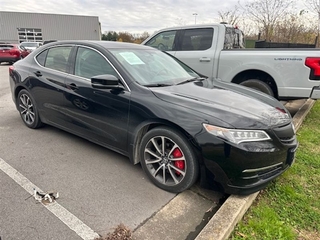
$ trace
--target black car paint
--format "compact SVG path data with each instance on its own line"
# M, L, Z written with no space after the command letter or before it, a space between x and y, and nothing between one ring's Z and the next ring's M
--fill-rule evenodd
M271 126L266 118L261 116L261 111L271 107L284 109L281 103L270 97L255 91L240 86L213 80L214 84L208 80L201 82L192 82L181 85L157 88L148 88L135 83L131 76L104 47L104 43L80 41L78 42L59 42L51 43L34 51L24 60L16 63L10 75L10 81L14 103L20 89L25 88L30 92L36 101L42 122L52 125L114 150L129 157L133 163L139 163L138 145L142 135L151 128L161 125L169 126L182 132L192 144L201 164L203 178L213 174L215 179L223 186L226 192L245 194L257 191L288 168L291 163L287 156L289 151L297 146L296 138L289 144L283 144L275 134L273 128L290 126L291 119L281 126ZM72 62L78 45L94 48L106 57L118 71L123 88L117 89L101 89L93 87L89 81L74 75ZM203 122L226 128L238 128L264 130L272 137L271 141L255 143L242 143L236 146L210 134L202 127ZM68 72L64 73L43 67L36 63L35 56L43 50L61 44L73 45L73 49L69 59L70 65ZM272 174L264 179L257 174L257 178L252 175L247 178L241 172L246 169L254 169L279 163L279 158L282 165ZM253 146L265 150L266 152L251 151ZM269 146L276 148L277 152L267 152ZM292 129L287 135L295 135ZM140 49L140 44L135 47Z

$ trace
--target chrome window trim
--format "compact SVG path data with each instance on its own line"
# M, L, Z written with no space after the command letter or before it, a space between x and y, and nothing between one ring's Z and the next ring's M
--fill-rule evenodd
M85 45L77 44L73 44L70 43L66 44L58 44L47 48L42 51L33 57L38 66L45 69L49 69L53 71L71 76L75 76L84 80L90 82L90 79L82 77L77 75L64 72L60 71L50 68L43 66L37 61L36 57L42 53L43 52L52 48L59 47L81 47L90 49L95 51L99 54L106 60L119 76L121 81L125 88L128 92L131 92L131 90L126 82L122 76L119 72L109 60L99 51L94 48Z
M50 68L43 66L37 61L36 57L38 56L45 51L51 49L51 48L60 47L66 47L70 46L71 48L75 46L75 44L58 44L60 45L55 45L47 48L42 51L34 56L33 58L35 62L36 62L38 66L45 69L49 69L56 72L64 74L73 76L74 75L64 72L60 71Z

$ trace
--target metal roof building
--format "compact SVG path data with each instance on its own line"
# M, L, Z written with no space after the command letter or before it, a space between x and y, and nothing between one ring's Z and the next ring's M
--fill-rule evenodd
M64 15L60 14L31 13L23 12L14 12L0 11L0 42L4 42L17 43L25 41L33 41L42 42L46 40L101 40L101 28L99 20L97 16Z

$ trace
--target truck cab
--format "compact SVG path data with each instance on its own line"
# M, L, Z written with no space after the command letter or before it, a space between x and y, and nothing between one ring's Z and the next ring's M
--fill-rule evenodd
M192 25L188 26L167 28L162 30L145 40L142 44L156 48L162 51L165 51L174 56L193 68L195 70L209 77L215 75L214 72L218 71L213 67L219 65L214 62L219 60L220 51L216 49L223 49L244 48L244 39L243 34L239 29L227 24L211 24L209 25Z

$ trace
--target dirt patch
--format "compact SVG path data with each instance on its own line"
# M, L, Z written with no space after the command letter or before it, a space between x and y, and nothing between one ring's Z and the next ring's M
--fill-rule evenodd
M130 229L128 228L123 224L119 224L112 233L108 233L106 237L101 237L94 240L132 240L132 233Z
M320 234L319 232L315 232L303 230L296 230L298 233L298 240L320 240Z

